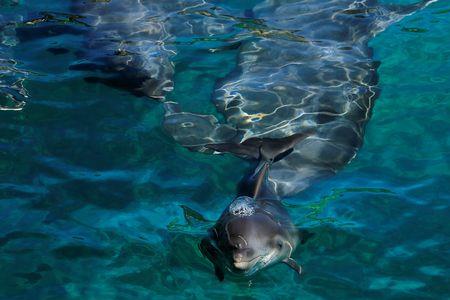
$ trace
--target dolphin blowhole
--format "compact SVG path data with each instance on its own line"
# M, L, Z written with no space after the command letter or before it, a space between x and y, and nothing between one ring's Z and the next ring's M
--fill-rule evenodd
M234 215L243 217L246 216L250 216L254 214L255 212L255 206L252 198L246 196L242 196L237 198L230 204L229 208L229 212Z

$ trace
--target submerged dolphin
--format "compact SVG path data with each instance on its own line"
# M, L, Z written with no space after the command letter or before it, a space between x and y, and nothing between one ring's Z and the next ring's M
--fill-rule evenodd
M124 0L90 1L66 0L65 7L68 13L39 12L29 13L40 17L28 19L17 26L17 35L22 42L64 34L81 36L81 47L74 52L77 58L68 69L85 72L85 81L92 83L101 83L116 88L126 90L137 96L144 96L160 100L164 100L166 93L173 90L174 64L172 60L177 53L176 46L180 39L189 42L198 37L211 37L235 31L233 17L213 18L202 12L213 11L239 16L238 12L231 10L224 10L203 0ZM64 40L60 45L64 46Z
M279 196L293 195L305 189L316 179L331 175L354 158L363 141L364 129L378 94L378 81L377 70L379 62L373 60L373 51L368 44L370 39L389 25L434 1L422 1L414 5L400 6L382 5L373 0L362 1L344 0L322 1L290 0L267 0L260 3L253 10L254 18L260 21L248 27L255 34L241 43L236 69L218 83L213 99L214 104L227 122L220 123L215 116L183 112L177 103L166 102L165 130L180 144L192 150L209 153L231 153L244 158L258 158L258 148L250 146L252 138L281 140L293 135L313 131L308 137L293 145L291 154L272 165L269 176L270 188Z
M88 23L90 27L86 35L84 49L78 53L81 61L71 66L71 70L90 71L95 74L84 79L92 83L101 83L114 87L127 90L138 96L146 96L156 99L163 100L166 93L173 90L174 65L172 59L177 53L175 45L177 39L192 39L198 36L212 36L232 32L232 20L222 18L216 19L197 13L210 10L214 6L203 0L111 0L106 2L100 1L94 1L90 3L74 1L72 7L72 11L82 16L82 21Z

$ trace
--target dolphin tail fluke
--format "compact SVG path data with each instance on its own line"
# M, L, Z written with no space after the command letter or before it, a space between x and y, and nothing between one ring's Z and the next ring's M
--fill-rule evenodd
M242 152L243 150L247 151L249 156L253 153L254 157L259 159L260 161L252 175L241 181L239 189L240 194L249 196L255 199L264 198L277 199L278 197L274 187L269 180L269 171L272 164L282 159L292 153L295 145L302 140L309 136L308 132L307 133L299 134L279 140L271 139L265 139L249 141L249 142L252 147L245 143L238 145L226 145L227 147L231 147L228 152L236 154L236 150ZM224 147L224 145L220 145L220 147ZM221 149L222 151L227 149Z
M207 238L203 238L199 245L199 248L202 254L213 264L215 272L215 274L219 281L223 281L224 279L224 272L216 262L218 258L219 255L217 251L211 244L210 240Z
M306 130L303 132L299 133L283 138L251 138L241 142L213 143L204 146L219 152L225 152L234 154L237 156L258 159L264 162L275 162L280 160L291 153L295 145L311 135L314 132L310 130Z
M274 184L270 182L269 177L270 166L274 163L281 160L292 153L296 144L310 136L314 132L311 130L304 130L306 131L284 138L277 139L267 138L252 138L240 143L232 143L234 142L211 144L205 145L206 148L211 149L217 152L226 153L231 153L240 157L258 160L260 161L254 172L249 176L244 177L239 184L238 191L239 195L245 195L256 199L263 198L278 199Z

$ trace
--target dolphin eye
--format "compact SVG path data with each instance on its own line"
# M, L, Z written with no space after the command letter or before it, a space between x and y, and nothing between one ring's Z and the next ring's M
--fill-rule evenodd
M283 244L282 241L278 241L276 242L276 246L278 249L282 249L283 248Z
M234 244L231 244L229 245L230 249L234 250L238 250L241 249L241 245L238 243Z

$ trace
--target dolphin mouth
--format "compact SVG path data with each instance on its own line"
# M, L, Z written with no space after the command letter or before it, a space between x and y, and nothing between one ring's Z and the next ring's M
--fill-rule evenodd
M246 275L250 275L261 269L265 267L271 263L272 259L276 254L276 251L272 251L265 255L260 255L248 261L244 261L236 262L233 263L234 267L240 271L243 271ZM253 269L258 263L259 262L261 262L259 268Z
M247 270L252 268L256 263L257 262L251 263L253 262L242 261L240 262L234 262L233 265L236 269L243 270Z
M240 271L242 271L245 273L246 273L252 269L257 263L260 258L264 256L262 255L260 255L255 257L250 260L246 261L233 261L233 266Z
M250 260L246 261L234 261L233 264L234 268L246 274L252 274L258 270L253 270L253 268L257 265L259 261L265 261L265 257L267 256L272 257L272 253L268 255L260 255L255 257ZM263 266L265 265L263 262Z

